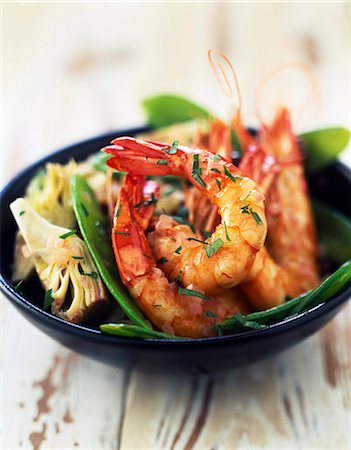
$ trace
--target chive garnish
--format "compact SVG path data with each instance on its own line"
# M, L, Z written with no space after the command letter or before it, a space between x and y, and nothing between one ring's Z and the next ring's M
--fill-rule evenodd
M59 236L59 238L64 239L68 237L77 233L77 230L75 229L71 230L70 231Z
M24 280L21 280L19 281L15 284L14 289L17 292L19 292L23 284Z
M165 154L166 153L171 155L176 154L178 143L179 145L179 141L178 140L174 140L172 144L170 148L171 149L165 150Z
M192 170L192 176L199 184L205 188L206 188L206 184L202 178L201 179L201 174L203 170L203 169L199 167L199 154L195 154L194 157L193 165Z
M153 306L156 308L160 308L163 306L160 304L154 304Z
M221 190L221 183L219 179L218 181L217 177L215 180L217 184L219 190Z
M168 260L164 257L159 258L156 262L156 263L161 264L168 262Z
M182 275L182 270L180 270L178 275L177 276L174 281L175 283L175 284L179 285L180 279L181 273Z
M83 203L81 203L81 207L86 217L90 216L89 215L89 212Z
M221 173L219 169L217 168L212 168L211 171L214 172L221 174L219 173Z
M229 178L235 183L236 183L236 179L242 179L242 177L238 175L235 175L235 176L231 174L231 173L225 165L224 167L224 171L225 175Z
M113 232L113 234L118 235L128 236L130 234L127 232Z
M219 154L215 154L213 158L214 160L219 161L221 158Z
M182 246L179 246L175 251L175 253L180 254L180 252L182 248Z
M211 311L207 311L203 313L203 315L209 317L213 318L217 318L218 317L217 314Z
M196 238L190 237L186 239L189 241L195 241L201 243L205 245L210 245L210 244L206 242Z
M217 332L217 336L223 336L223 332L221 326L217 324L213 326L213 329Z
M178 294L189 296L199 297L200 298L206 299L209 298L200 292L194 290L183 288L179 286L178 287Z
M206 240L208 238L213 234L211 232L207 230L203 230L202 233Z
M214 254L218 252L218 251L224 244L221 238L219 238L207 247L204 247L205 250L207 255L209 258L213 256Z
M97 279L99 275L98 274L97 272L93 271L91 273L87 273L83 272L82 274L83 276L87 276L93 278L93 279Z
M246 205L240 207L242 213L245 214L251 214L257 224L262 225L263 223L263 222L259 215L254 211L250 207L250 203Z
M256 212L251 209L250 208L250 212L253 217L255 220L257 224L262 225L263 223L262 219L260 217Z
M117 217L117 219L120 215L122 205L120 203L116 212L115 217Z
M223 224L224 222L225 235L226 233L226 239L227 241L231 241L231 240L228 233L227 228L226 222L224 220Z
M81 256L72 256L73 259L78 260L82 260L85 258Z
M154 194L153 192L151 195L151 199L147 200L143 200L134 205L133 208L138 208L143 205L146 206L148 206L157 203L157 199Z
M151 260L152 258L152 257L148 255L145 253L144 252L144 256L147 258Z
M52 294L52 289L46 290L43 304L43 309L45 310L49 308L54 300L51 294Z
M23 209L19 214L19 216L23 216L21 215L25 214L25 212Z
M157 161L156 164L159 165L167 165L168 163L168 161L164 159L161 159Z

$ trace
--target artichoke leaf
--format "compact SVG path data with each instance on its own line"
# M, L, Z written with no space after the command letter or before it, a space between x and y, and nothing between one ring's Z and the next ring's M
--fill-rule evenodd
M39 215L33 208L28 201L23 198L18 198L10 206L12 212L34 263L36 271L46 292L50 292L53 301L51 305L51 312L56 315L74 323L96 320L104 315L109 308L109 304L104 286L84 241L76 235L74 230L52 224Z

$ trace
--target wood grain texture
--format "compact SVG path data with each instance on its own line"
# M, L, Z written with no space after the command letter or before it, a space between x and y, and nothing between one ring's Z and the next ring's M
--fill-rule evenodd
M211 3L167 4L21 3L2 2L2 38L3 138L1 152L2 184L35 159L59 147L101 132L142 123L143 117L139 105L140 98L161 91L179 91L203 103L224 116L228 107L213 80L206 58L208 47L220 48L231 56L237 65L248 121L253 118L253 91L260 77L276 64L290 60L299 60L311 64L320 79L323 104L318 114L309 119L305 127L339 123L350 127L350 69L348 60L350 49L350 3ZM211 449L347 449L351 447L351 401L350 394L351 364L350 343L351 305L347 306L330 324L295 348L250 367L213 376L169 375L145 375L136 368L120 370L103 365L65 349L33 327L1 296L1 449L105 449L167 449L172 450ZM348 151L342 158L347 162L351 156Z

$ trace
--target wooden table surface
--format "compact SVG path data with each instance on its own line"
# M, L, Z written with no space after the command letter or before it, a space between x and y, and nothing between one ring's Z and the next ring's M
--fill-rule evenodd
M224 114L227 105L212 78L206 59L206 50L211 47L221 48L235 60L241 82L247 118L252 118L252 92L260 77L275 64L292 60L304 61L312 66L320 80L322 105L318 114L309 117L306 128L318 125L342 124L350 127L350 3L188 3L132 3L26 3L2 2L2 73L3 117L1 155L2 184L35 159L63 145L109 130L142 123L143 117L139 105L140 98L161 91L179 91ZM350 304L322 330L292 349L249 367L212 376L164 375L146 375L137 370L117 369L97 363L63 347L33 327L1 296L1 449L242 449L349 449L351 445L350 349L351 309ZM342 158L346 162L351 153L345 153Z

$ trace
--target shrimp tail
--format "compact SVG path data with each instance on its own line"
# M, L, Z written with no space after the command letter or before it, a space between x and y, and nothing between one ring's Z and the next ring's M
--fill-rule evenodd
M118 170L130 172L135 172L139 174L150 175L164 175L165 171L165 166L171 163L170 153L172 145L149 140L140 140L129 137L121 137L113 140L109 146L103 148L102 151L113 155L114 157L107 161L108 166ZM176 152L175 148L172 152Z

